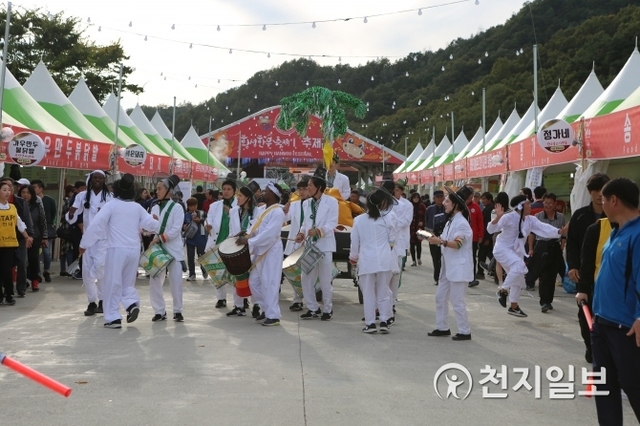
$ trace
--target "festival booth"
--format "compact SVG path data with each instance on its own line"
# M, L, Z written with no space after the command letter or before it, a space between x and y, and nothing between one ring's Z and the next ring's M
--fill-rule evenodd
M226 167L221 164L202 142L192 125L183 138L180 144L189 154L197 160L195 174L199 178L195 179L204 182L213 182L218 176L222 174L226 175L229 171Z
M458 187L458 185L453 182L457 179L464 179L466 176L464 168L461 163L455 165L454 161L457 153L465 151L468 148L469 142L465 135L463 129L456 138L450 148L436 161L432 167L442 170L442 173L436 181L437 182L442 182L446 183L451 182L451 185Z
M314 116L310 118L306 137L302 137L293 129L283 131L276 126L280 111L280 106L274 106L255 113L233 123L199 137L204 145L210 144L212 150L220 153L220 158L225 159L227 165L239 161L241 167L273 165L283 168L287 168L294 173L301 168L308 168L323 161L323 138L320 119ZM405 159L403 156L349 129L345 135L334 139L332 145L334 151L340 158L340 171L346 173L360 172L381 167L397 168ZM359 179L349 179L355 184Z
M450 149L452 145L447 136L445 135L441 141L437 146L434 144L431 153L412 171L418 174L420 181L428 187L429 187L430 197L437 182L441 182L443 177L443 166L439 169L433 168L434 164Z
M489 191L494 193L498 192L500 181L500 176L483 176L479 178L473 177L469 174L469 160L472 152L482 153L487 145L504 127L506 123L503 123L499 116L495 121L485 136L482 127L479 128L469 144L469 150L465 153L459 155L456 161L461 161L461 165L464 169L464 174L468 182L475 187L479 187L484 191Z

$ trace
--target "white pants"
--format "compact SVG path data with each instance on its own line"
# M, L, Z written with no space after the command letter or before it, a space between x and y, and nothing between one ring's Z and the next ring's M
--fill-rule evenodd
M249 284L254 300L259 301L266 318L271 319L281 319L281 313L279 303L279 294L281 274L282 270L281 266L282 250L270 249L270 251L259 261L250 273L249 280Z
M168 267L170 287L173 301L173 313L182 313L183 303L182 270L181 262L174 260ZM165 280L165 273L161 272L157 278L150 277L150 301L155 314L164 315L166 312L165 300L164 300L162 287Z
M302 272L301 277L304 300L308 309L315 312L319 307L316 297L315 285L319 278L320 289L323 294L323 311L326 313L332 313L332 294L333 290L332 283L332 252L324 252L324 256L308 275Z
M228 290L230 289L233 290L234 296L235 294L235 288L227 284L226 284L217 289L216 287L216 298L219 300L226 300Z
M518 303L522 292L526 286L525 274L522 273L520 265L508 264L503 264L502 266L505 271L507 275L501 288L509 291L509 303Z
M451 282L446 278L445 263L443 262L442 267L442 271L436 293L436 329L444 331L449 329L448 318L448 303L450 300L454 313L458 328L459 334L470 334L470 330L466 306L465 297L468 286L468 282Z
M363 303L365 319L365 324L369 325L375 323L375 311L377 307L380 315L380 321L386 322L392 315L392 301L391 303L392 293L388 284L392 275L392 271L385 271L376 273L359 275L358 283L363 295Z
M140 306L140 299L135 287L136 276L140 256L139 252L139 248L127 248L120 247L107 249L106 255L105 282L103 286L103 307L105 323L120 319L122 319L119 308L121 303L125 309L134 304Z
M389 287L390 287L392 294L392 300L391 298L392 307L396 302L397 301L399 285L402 273L402 265L404 256L398 256L399 273L391 276L390 283Z
M103 294L102 294L105 270L106 246L106 240L100 240L86 250L82 257L82 274L83 282L89 303L96 303L100 300L103 300Z

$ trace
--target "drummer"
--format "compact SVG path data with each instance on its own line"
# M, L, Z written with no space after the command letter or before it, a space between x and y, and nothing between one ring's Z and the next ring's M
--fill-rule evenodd
M234 195L237 188L236 177L236 173L229 173L221 185L222 201L215 202L211 205L207 214L207 228L209 235L205 249L205 253L221 243L230 236L230 209L238 205ZM227 306L226 296L228 286L224 285L216 289L217 302L215 306L218 310Z
M231 209L229 214L230 218L230 235L235 236L245 234L255 219L257 210L255 206L256 201L254 197L254 193L252 189L256 187L258 183L252 182L247 186L244 186L239 189L237 197L237 205ZM234 297L234 308L225 315L230 316L246 316L246 308L248 308L248 299L240 297L234 290L233 299ZM256 303L255 296L252 297Z
M301 225L304 219L304 212L302 208L303 203L308 197L308 176L304 176L297 184L297 192L300 199L289 203L288 210L286 214L285 221L290 221L290 228L284 252L285 257L289 256L301 246L301 244L294 241L293 237L297 235L300 230ZM288 308L292 311L301 311L303 308L303 299L298 293L294 291L293 304Z
M302 272L301 277L304 298L309 311L299 317L302 319L315 319L319 318L324 321L331 321L333 312L332 305L332 255L336 248L336 243L334 235L334 230L338 224L338 201L333 197L323 195L327 185L325 178L327 170L323 167L318 167L308 182L308 188L309 198L303 203L304 219L299 232L296 237L296 242L300 244L307 238L311 239L318 249L324 253L323 257L309 273ZM316 299L315 284L318 280L322 291L324 312L320 310Z
M181 206L171 199L172 192L180 182L180 178L175 175L163 179L156 184L157 200L150 213L159 219L160 225L159 230L151 244L160 244L164 250L174 258L167 268L168 272L173 303L174 320L180 322L184 321L183 312L182 261L184 261L184 251L181 232L184 219L184 212ZM166 274L160 272L158 276L150 278L150 300L155 314L151 321L161 321L166 320L166 311L162 288Z
M248 245L252 253L255 266L250 272L249 281L251 292L261 301L263 312L256 320L261 321L263 326L275 326L280 325L281 312L279 305L279 295L283 249L281 241L281 230L284 219L284 213L279 203L282 193L282 189L278 184L270 182L263 193L263 199L267 208L260 216L252 227L248 235L237 240L238 245Z

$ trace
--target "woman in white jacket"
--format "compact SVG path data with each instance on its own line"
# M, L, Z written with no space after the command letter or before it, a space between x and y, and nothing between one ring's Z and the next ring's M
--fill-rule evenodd
M351 234L350 260L353 265L358 264L359 286L363 294L365 321L364 333L373 333L377 332L375 321L377 307L379 311L380 320L379 329L381 333L389 333L388 321L392 314L392 294L389 285L394 270L397 266L397 257L393 252L396 235L395 215L380 215L395 201L388 193L382 190L377 190L369 195L367 199L368 212L355 218Z
M469 213L464 200L457 194L448 188L446 188L449 193L448 197L444 200L445 213L450 216L440 236L433 236L428 239L429 244L442 246L442 265L436 297L436 329L427 335L432 336L450 336L451 332L448 323L448 302L450 301L454 312L459 332L451 338L456 341L471 340L471 335L465 299L466 292L468 285L474 278L472 247L473 241L473 233L469 221Z

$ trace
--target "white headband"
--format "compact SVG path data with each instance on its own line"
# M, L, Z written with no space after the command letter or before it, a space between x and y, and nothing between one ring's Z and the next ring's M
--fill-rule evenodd
M276 187L274 181L273 183L272 181L267 184L267 188L271 190L278 198L281 198L281 191Z
M104 171L97 169L99 170L95 170L86 175L86 185L89 186L89 182L93 174L99 174L103 176L104 177L106 177L106 175Z
M517 205L513 208L516 210L522 210L524 205L525 204L527 200L523 200L525 201L522 201Z

